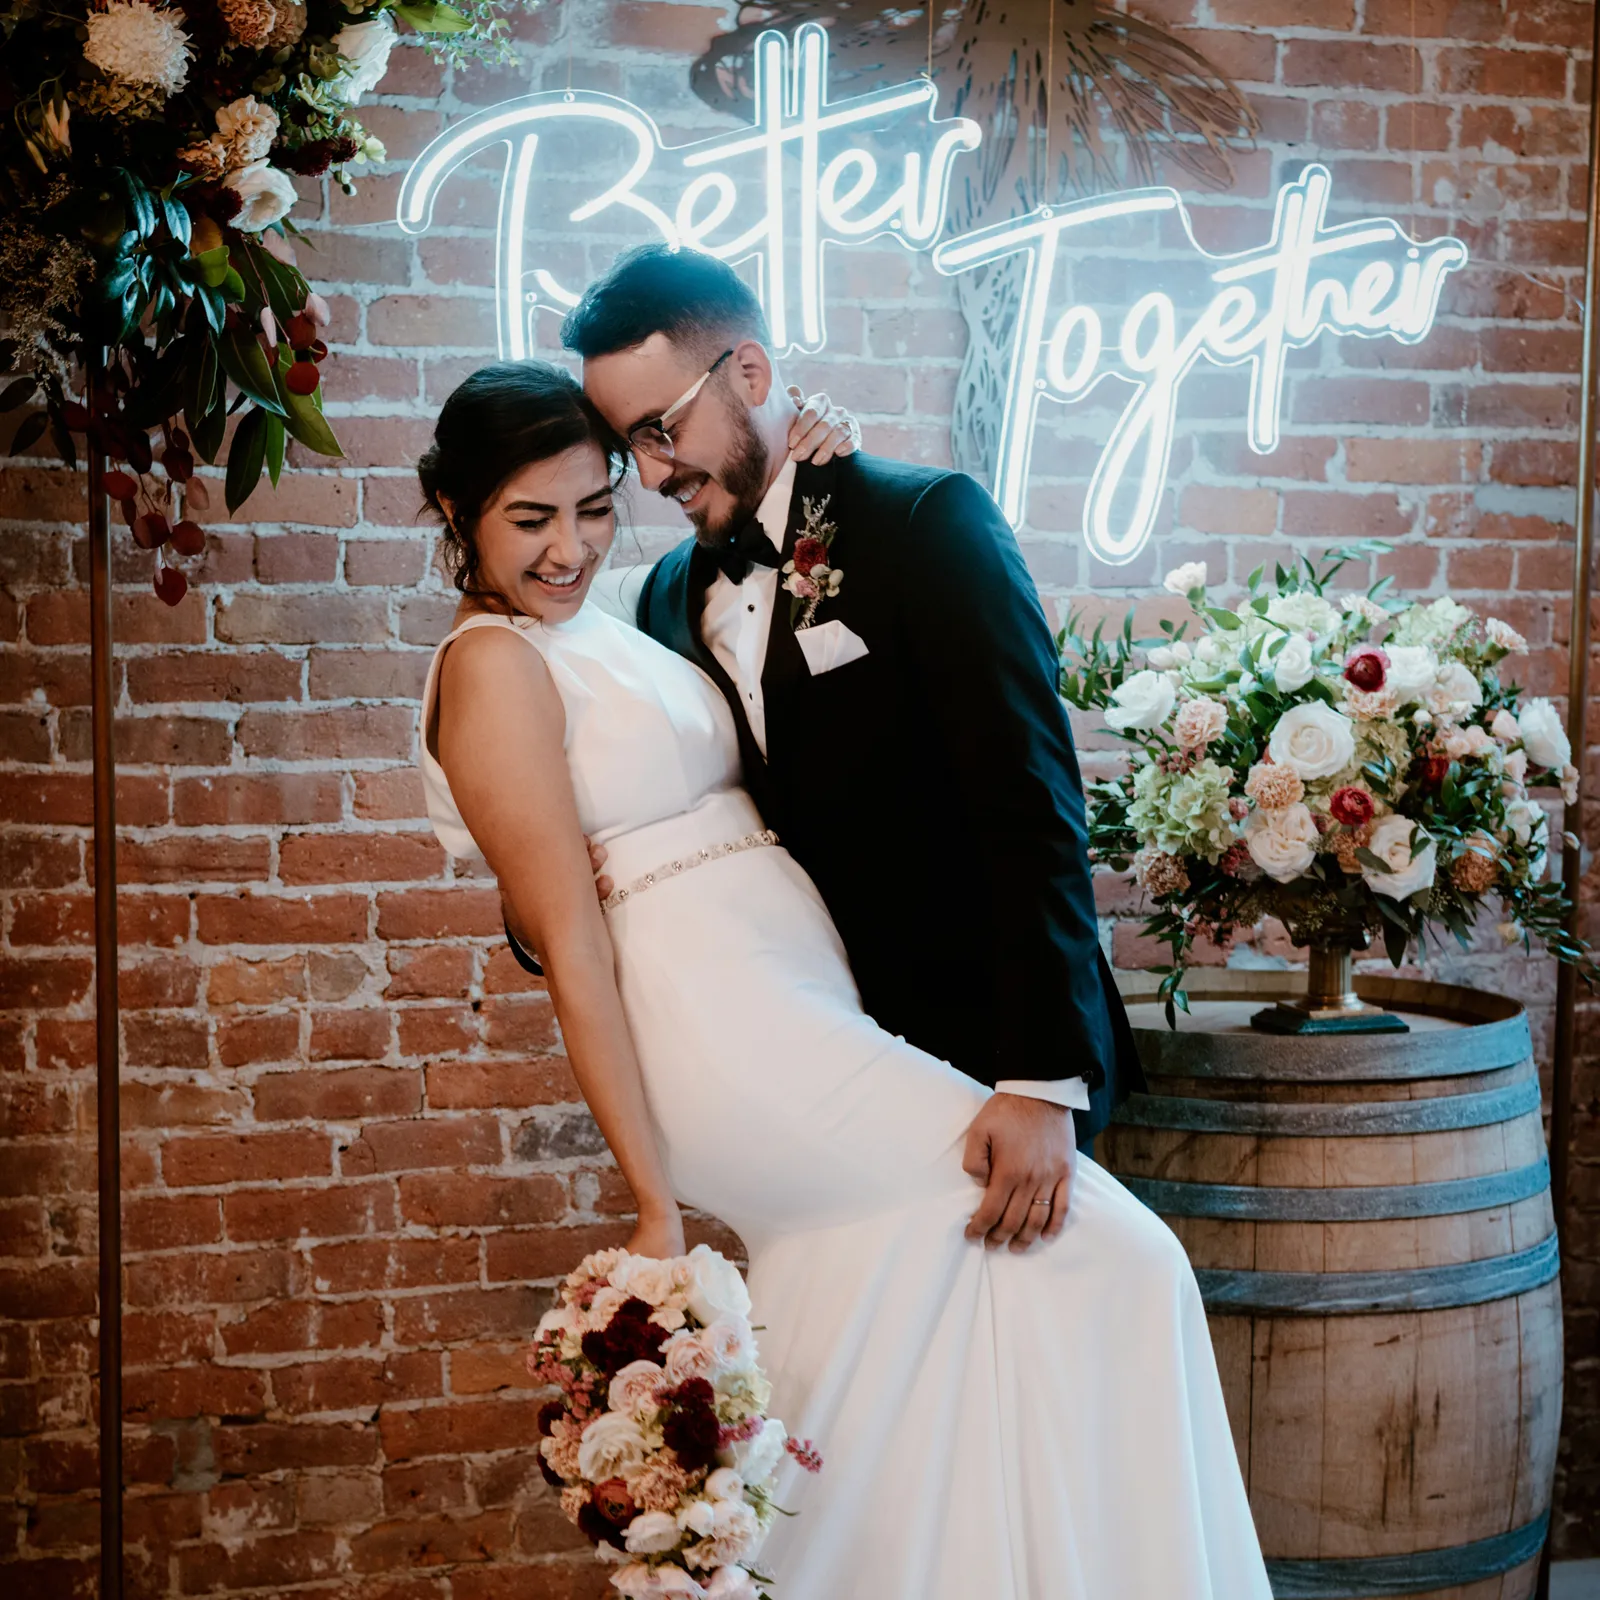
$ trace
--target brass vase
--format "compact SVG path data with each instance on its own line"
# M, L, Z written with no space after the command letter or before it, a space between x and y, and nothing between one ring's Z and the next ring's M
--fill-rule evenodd
M1355 951L1367 947L1364 934L1356 942L1347 937L1337 940L1322 938L1310 940L1307 991L1302 998L1262 1009L1251 1017L1251 1026L1259 1030L1279 1034L1374 1033L1408 1033L1408 1024L1399 1016L1362 1001L1354 989L1353 964Z

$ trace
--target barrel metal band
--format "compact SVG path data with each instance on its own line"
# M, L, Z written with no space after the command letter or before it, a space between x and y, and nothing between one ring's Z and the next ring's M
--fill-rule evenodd
M1484 1303L1525 1293L1549 1283L1560 1273L1558 1238L1553 1232L1532 1248L1480 1260L1450 1265L1388 1271L1336 1273L1275 1272L1206 1268L1195 1269L1206 1310L1225 1315L1311 1316L1432 1310Z
M1548 1510L1536 1520L1499 1535L1457 1546L1400 1555L1316 1560L1270 1560L1266 1563L1274 1600L1364 1600L1457 1588L1506 1574L1538 1556L1546 1538L1550 1517Z
M1170 1181L1122 1175L1119 1180L1140 1200L1161 1215L1280 1222L1335 1222L1387 1220L1448 1215L1485 1210L1522 1201L1543 1192L1549 1185L1550 1171L1547 1157L1523 1167L1470 1178L1407 1185L1312 1188L1249 1186Z
M1223 1101L1135 1093L1114 1115L1117 1124L1192 1132L1210 1132L1287 1137L1370 1136L1451 1131L1494 1124L1539 1111L1541 1103L1537 1077L1531 1072L1511 1085L1476 1093L1437 1096L1415 1101L1295 1104Z

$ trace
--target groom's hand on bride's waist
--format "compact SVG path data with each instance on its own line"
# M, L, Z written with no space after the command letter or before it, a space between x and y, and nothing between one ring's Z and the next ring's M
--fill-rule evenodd
M1058 1235L1066 1220L1073 1163L1076 1155L1074 1122L1070 1110L1047 1101L1006 1093L992 1095L968 1128L963 1163L964 1170L984 1187L983 1198L965 1230L969 1239L983 1239L987 1247L1026 1251L1039 1238Z

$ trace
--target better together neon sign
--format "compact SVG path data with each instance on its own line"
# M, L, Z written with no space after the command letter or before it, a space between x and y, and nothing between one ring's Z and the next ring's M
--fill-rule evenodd
M841 101L827 99L827 32L809 23L790 41L774 30L757 40L754 68L755 126L679 147L666 146L650 116L626 101L584 90L535 94L478 112L433 141L406 174L398 208L402 229L424 232L441 186L459 165L498 146L506 146L497 234L497 298L500 354L517 360L531 354L536 310L571 306L577 295L529 255L530 208L541 136L563 125L612 132L624 155L596 192L566 214L579 227L616 208L635 213L660 240L752 266L779 352L818 350L826 343L823 250L890 236L912 250L932 250L935 265L946 274L977 271L1020 253L1024 261L992 487L1010 522L1022 525L1041 400L1071 403L1112 378L1133 389L1096 467L1086 504L1085 537L1100 560L1123 564L1142 550L1153 529L1169 465L1181 382L1198 360L1251 368L1246 435L1253 450L1267 456L1278 444L1287 355L1326 334L1420 341L1432 327L1445 277L1468 259L1456 238L1417 242L1387 218L1326 225L1332 177L1315 164L1280 191L1270 239L1257 250L1215 257L1196 244L1180 195L1168 188L1137 189L1036 212L936 244L956 157L981 143L975 122L935 117L937 91L925 79ZM1210 297L1191 310L1194 297L1155 290L1112 312L1071 297L1071 261L1106 246L1105 231L1166 216L1180 223Z

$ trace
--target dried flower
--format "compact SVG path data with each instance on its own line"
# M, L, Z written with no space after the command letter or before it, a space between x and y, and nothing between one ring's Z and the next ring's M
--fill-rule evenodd
M1497 844L1488 834L1480 831L1471 835L1466 842L1467 849L1452 862L1450 871L1452 881L1463 893L1480 894L1487 892L1494 884L1499 872Z
M297 44L305 32L307 21L307 7L303 0L273 0L276 18L273 28L262 43L262 48L271 51L287 48Z
M276 139L280 125L277 113L251 95L240 98L218 110L216 120L218 134L227 146L229 168L243 167L266 157Z
M1147 848L1141 850L1135 858L1134 871L1136 879L1148 892L1157 897L1184 892L1191 885L1186 866L1180 857L1161 851Z
M276 28L277 16L272 0L217 0L217 9L233 41L248 48L261 48Z

